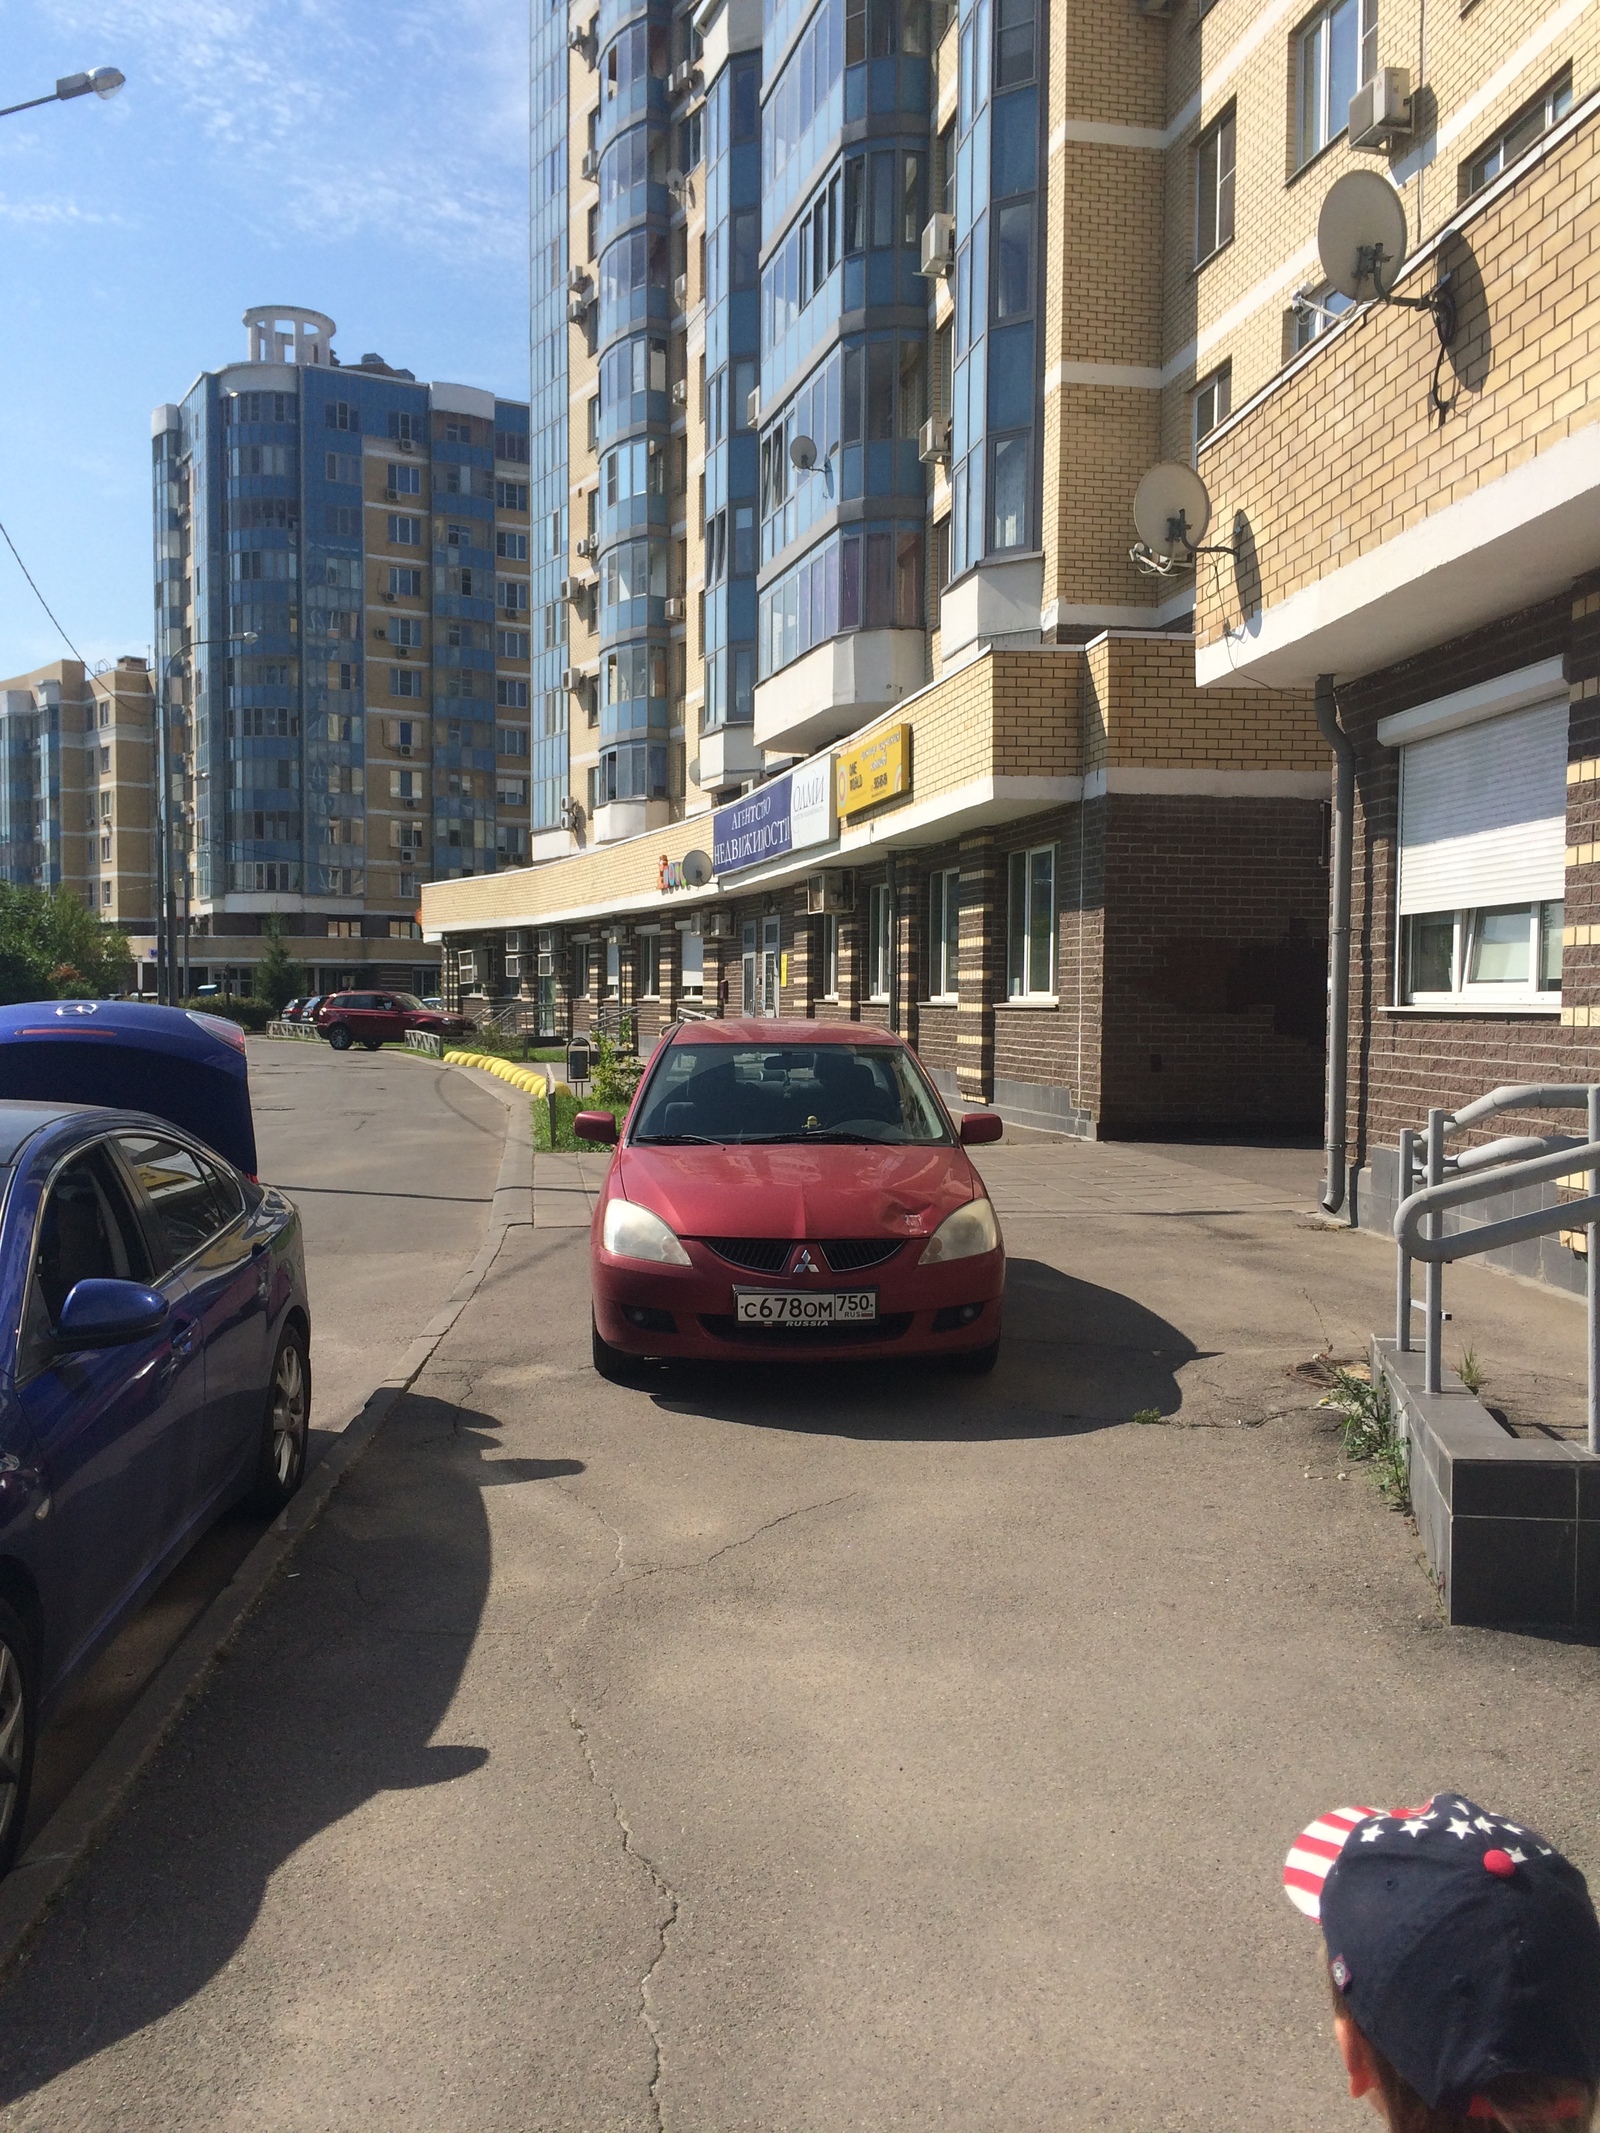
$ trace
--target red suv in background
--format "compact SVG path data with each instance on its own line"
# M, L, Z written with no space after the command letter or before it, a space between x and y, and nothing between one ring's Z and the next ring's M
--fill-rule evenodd
M387 1041L402 1041L407 1030L426 1030L453 1041L467 1034L471 1026L466 1018L425 1008L414 995L399 991L378 990L342 992L328 996L316 1010L315 1021L319 1032L335 1050L346 1050L357 1044L374 1051Z

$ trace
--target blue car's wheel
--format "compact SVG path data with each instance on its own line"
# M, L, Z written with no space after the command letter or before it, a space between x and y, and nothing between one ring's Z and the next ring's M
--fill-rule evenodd
M32 1776L36 1733L36 1671L33 1641L20 1618L11 1607L0 1601L0 1874L9 1869L19 1845L25 1824Z
M297 1491L304 1476L309 1429L310 1369L304 1337L292 1326L281 1336L269 1385L255 1482L244 1505L248 1511L270 1516L283 1509Z

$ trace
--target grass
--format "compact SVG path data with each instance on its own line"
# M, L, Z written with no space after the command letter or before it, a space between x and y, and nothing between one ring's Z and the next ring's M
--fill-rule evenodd
M1347 1368L1335 1368L1331 1389L1320 1404L1334 1410L1340 1416L1344 1456L1353 1464L1370 1464L1381 1492L1394 1510L1410 1514L1408 1446L1396 1430L1386 1384L1375 1384Z
M558 1092L548 1100L535 1099L532 1104L534 1143L536 1152L577 1152L581 1150L595 1151L596 1144L578 1141L572 1131L572 1121L578 1111L612 1109L620 1124L628 1105L607 1106L592 1097L582 1098Z
M1482 1370L1473 1348L1469 1346L1461 1357L1458 1369L1458 1376L1468 1391L1475 1395L1481 1391L1483 1380Z

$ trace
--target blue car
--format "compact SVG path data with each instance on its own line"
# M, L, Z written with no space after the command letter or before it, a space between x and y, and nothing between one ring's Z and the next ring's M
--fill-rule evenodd
M206 1527L234 1504L268 1515L287 1504L303 1478L308 1435L310 1319L299 1218L291 1201L258 1182L243 1041L237 1029L212 1017L129 1003L62 1002L0 1009L0 1873L11 1863L24 1823L35 1745L43 1716Z

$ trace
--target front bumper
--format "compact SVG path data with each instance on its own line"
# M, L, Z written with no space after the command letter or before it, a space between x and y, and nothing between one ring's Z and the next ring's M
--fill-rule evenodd
M693 1263L687 1268L615 1259L597 1248L591 1253L594 1312L600 1335L612 1346L630 1355L732 1360L793 1360L954 1355L989 1346L999 1335L1005 1267L1004 1249L949 1264L919 1269L914 1260L923 1240L910 1241L890 1262L861 1272L801 1277L750 1272L726 1262L696 1240L684 1240ZM876 1289L878 1318L866 1325L784 1329L739 1324L735 1315L735 1288L814 1291Z

